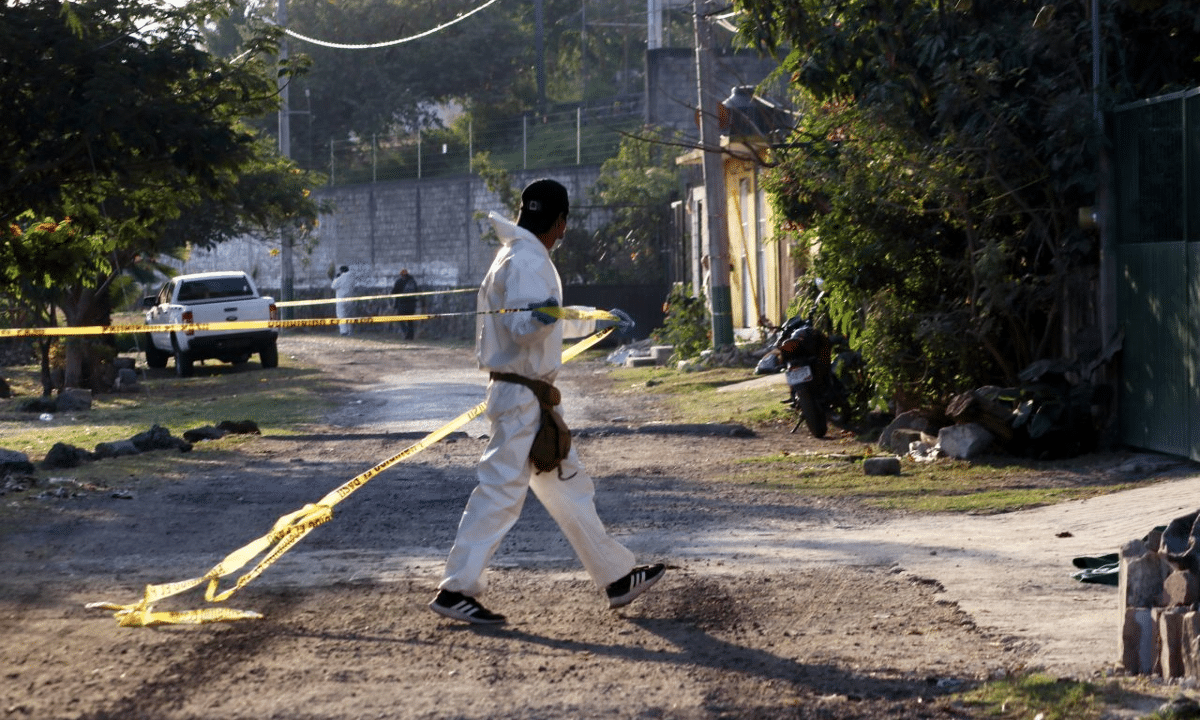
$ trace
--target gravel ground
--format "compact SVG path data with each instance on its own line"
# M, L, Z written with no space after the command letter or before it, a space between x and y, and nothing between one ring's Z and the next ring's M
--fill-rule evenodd
M480 629L446 621L427 609L467 496L487 429L476 420L447 440L380 474L335 508L336 514L226 604L263 613L261 621L153 628L119 628L110 615L83 607L92 601L134 602L147 584L198 577L234 549L265 533L276 518L309 503L483 399L483 380L466 350L419 342L402 345L361 336L296 335L280 340L281 362L314 364L339 381L335 408L323 421L292 434L263 433L225 452L184 454L167 476L144 477L131 470L129 500L94 490L67 499L10 501L11 527L0 535L0 717L93 720L457 718L978 718L982 712L947 695L1012 671L1041 668L1062 676L1095 679L1110 676L1115 658L1115 589L1070 581L1070 557L1104 551L1166 519L1197 480L1176 468L1169 482L1181 485L1140 516L1101 500L991 518L936 518L890 515L748 485L740 458L853 445L847 437L819 440L768 429L746 437L675 426L651 396L593 381L607 369L599 362L572 363L560 381L579 452L596 480L598 509L611 531L646 561L667 562L670 573L655 589L625 609L610 611L543 508L532 498L494 560L488 606L509 616L508 626ZM1158 706L1166 691L1150 687L1107 710L1108 717L1130 717ZM165 393L173 381L171 369L148 372L147 385ZM164 610L202 606L199 592L163 602ZM1110 470L1127 457L1096 459ZM74 478L87 486L86 465Z

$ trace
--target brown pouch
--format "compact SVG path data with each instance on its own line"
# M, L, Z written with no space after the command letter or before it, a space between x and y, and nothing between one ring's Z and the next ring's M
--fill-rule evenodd
M543 381L531 379L514 373L500 373L494 372L490 374L492 380L521 384L531 389L538 398L541 408L541 421L530 451L530 458L537 470L542 473L557 469L562 480L561 469L561 463L567 456L571 447L571 433L565 422L555 408L561 401L561 394L554 386Z

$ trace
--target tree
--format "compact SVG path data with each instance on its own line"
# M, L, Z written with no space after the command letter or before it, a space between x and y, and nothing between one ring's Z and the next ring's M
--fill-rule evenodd
M1092 114L1089 3L1003 3L879 0L805 0L784 4L760 0L739 0L745 15L741 36L783 56L806 120L781 155L769 185L784 228L810 247L819 247L813 271L827 282L834 318L860 345L882 388L905 405L939 403L955 392L984 383L1016 384L1018 373L1033 360L1073 355L1084 345L1064 335L1063 302L1079 279L1095 275L1099 240L1076 222L1079 208L1094 204L1097 137ZM1181 0L1104 2L1106 104L1177 89L1200 80L1196 58L1200 37L1193 7ZM1100 345L1096 327L1077 329Z
M610 211L612 216L589 239L579 238L575 242L565 243L559 263L560 270L575 281L598 283L659 283L665 276L666 243L672 202L680 197L680 185L674 160L677 152L674 146L628 136L623 139L616 155L603 163L597 181L591 190L591 202Z
M294 172L242 119L277 107L273 62L277 32L266 27L246 41L246 54L235 60L222 60L202 50L201 29L206 18L222 13L222 4L207 0L180 7L145 4L130 0L89 0L64 6L49 0L0 7L0 38L7 50L0 62L0 91L15 110L0 120L0 219L6 226L25 213L62 221L72 241L86 245L54 256L13 246L0 259L5 291L21 296L25 275L54 281L27 291L30 302L60 309L70 325L108 323L108 291L114 278L135 264L190 244L208 245L248 228L312 223L318 211ZM79 383L83 372L80 343L68 343L67 385ZM27 244L38 236L24 231L21 236Z

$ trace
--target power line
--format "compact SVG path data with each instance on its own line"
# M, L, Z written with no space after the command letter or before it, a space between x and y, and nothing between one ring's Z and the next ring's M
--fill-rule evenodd
M285 28L283 32L294 38L321 46L335 49L356 50L374 49L396 45L426 37L451 26L492 5L499 0L488 0L484 4L469 11L448 22L442 24L424 32L408 37L372 44L346 44L330 42L308 37Z

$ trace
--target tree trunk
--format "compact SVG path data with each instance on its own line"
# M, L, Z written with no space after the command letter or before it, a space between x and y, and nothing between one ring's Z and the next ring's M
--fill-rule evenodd
M106 281L99 283L99 288L80 288L71 292L61 303L63 312L68 326L79 327L111 324L111 309L107 291L108 285ZM63 387L82 387L86 378L98 376L94 369L87 366L91 341L82 337L71 337L66 343Z
M50 368L49 354L51 342L50 338L42 338L38 343L40 359L41 369L40 375L43 388L43 396L48 397L53 393L53 383Z

